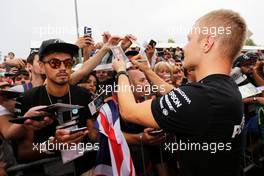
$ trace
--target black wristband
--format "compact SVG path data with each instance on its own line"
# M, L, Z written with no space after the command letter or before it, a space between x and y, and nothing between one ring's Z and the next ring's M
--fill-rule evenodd
M117 73L115 77L116 79L117 81L118 79L118 77L123 74L127 76L128 78L128 73L125 71L121 71Z

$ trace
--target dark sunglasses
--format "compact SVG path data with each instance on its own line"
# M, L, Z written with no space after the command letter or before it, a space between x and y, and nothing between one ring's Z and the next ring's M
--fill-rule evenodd
M62 61L58 59L54 58L52 59L51 59L48 61L43 61L43 63L47 63L49 64L51 68L56 69L60 68L61 67L61 63L63 63L65 67L65 68L69 69L73 67L74 63L74 60L72 59L67 59Z
M243 63L242 62L241 66L253 66L257 63L254 61L247 61Z

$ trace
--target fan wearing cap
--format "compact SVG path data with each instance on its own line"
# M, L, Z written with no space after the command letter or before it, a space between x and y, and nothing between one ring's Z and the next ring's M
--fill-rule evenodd
M30 82L29 75L28 71L24 69L21 69L17 71L13 78L14 84L16 85L20 85L25 84Z
M244 54L239 56L234 63L234 67L238 67L242 70L240 71L247 76L247 80L256 86L263 86L264 84L264 62L263 62L258 54L254 52L248 52Z
M16 108L18 115L25 116L34 116L39 115L43 112L37 110L48 105L54 104L59 102L69 104L87 107L87 104L92 101L92 94L87 90L83 88L69 84L70 76L72 71L72 67L74 63L74 57L78 52L79 48L75 45L63 42L62 40L56 39L51 39L42 42L39 51L39 55L40 67L45 71L46 77L46 85L37 87L25 93L23 97L19 99ZM28 126L32 132L32 135L28 135L24 140L19 141L18 148L18 154L21 160L35 160L47 157L38 151L33 151L32 143L42 143L48 140L52 143L56 142L63 143L78 143L87 138L88 132L87 130L70 134L70 131L66 129L56 129L58 121L49 117L45 117L43 121L26 120L23 124ZM72 117L79 116L79 121L78 126L80 127L87 126L89 130L89 136L91 137L96 135L94 130L92 128L92 121L89 116L89 110L85 108L77 110L63 113L63 119L72 119ZM86 168L92 167L93 158L93 151L90 155L91 160L87 163Z
M247 54L243 54L241 55L235 60L234 65L236 67L241 67L243 73L252 73L252 71L253 67L251 66L254 66L257 60L258 59L254 57L250 57L253 55L250 55L246 53Z

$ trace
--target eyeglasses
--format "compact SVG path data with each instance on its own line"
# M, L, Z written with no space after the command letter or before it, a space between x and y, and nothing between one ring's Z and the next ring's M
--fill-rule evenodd
M54 58L52 59L51 59L48 61L43 61L43 63L47 63L49 64L51 68L56 69L60 68L61 67L61 63L63 63L65 67L65 68L69 69L72 68L73 64L74 66L74 60L72 59L67 59L62 61L58 59Z

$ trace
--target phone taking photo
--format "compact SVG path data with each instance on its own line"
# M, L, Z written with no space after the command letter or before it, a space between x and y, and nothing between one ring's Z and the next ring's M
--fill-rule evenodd
M89 27L85 26L84 29L84 36L87 36L92 37L92 29Z
M157 43L156 41L152 40L150 40L149 45L153 47L155 47Z

